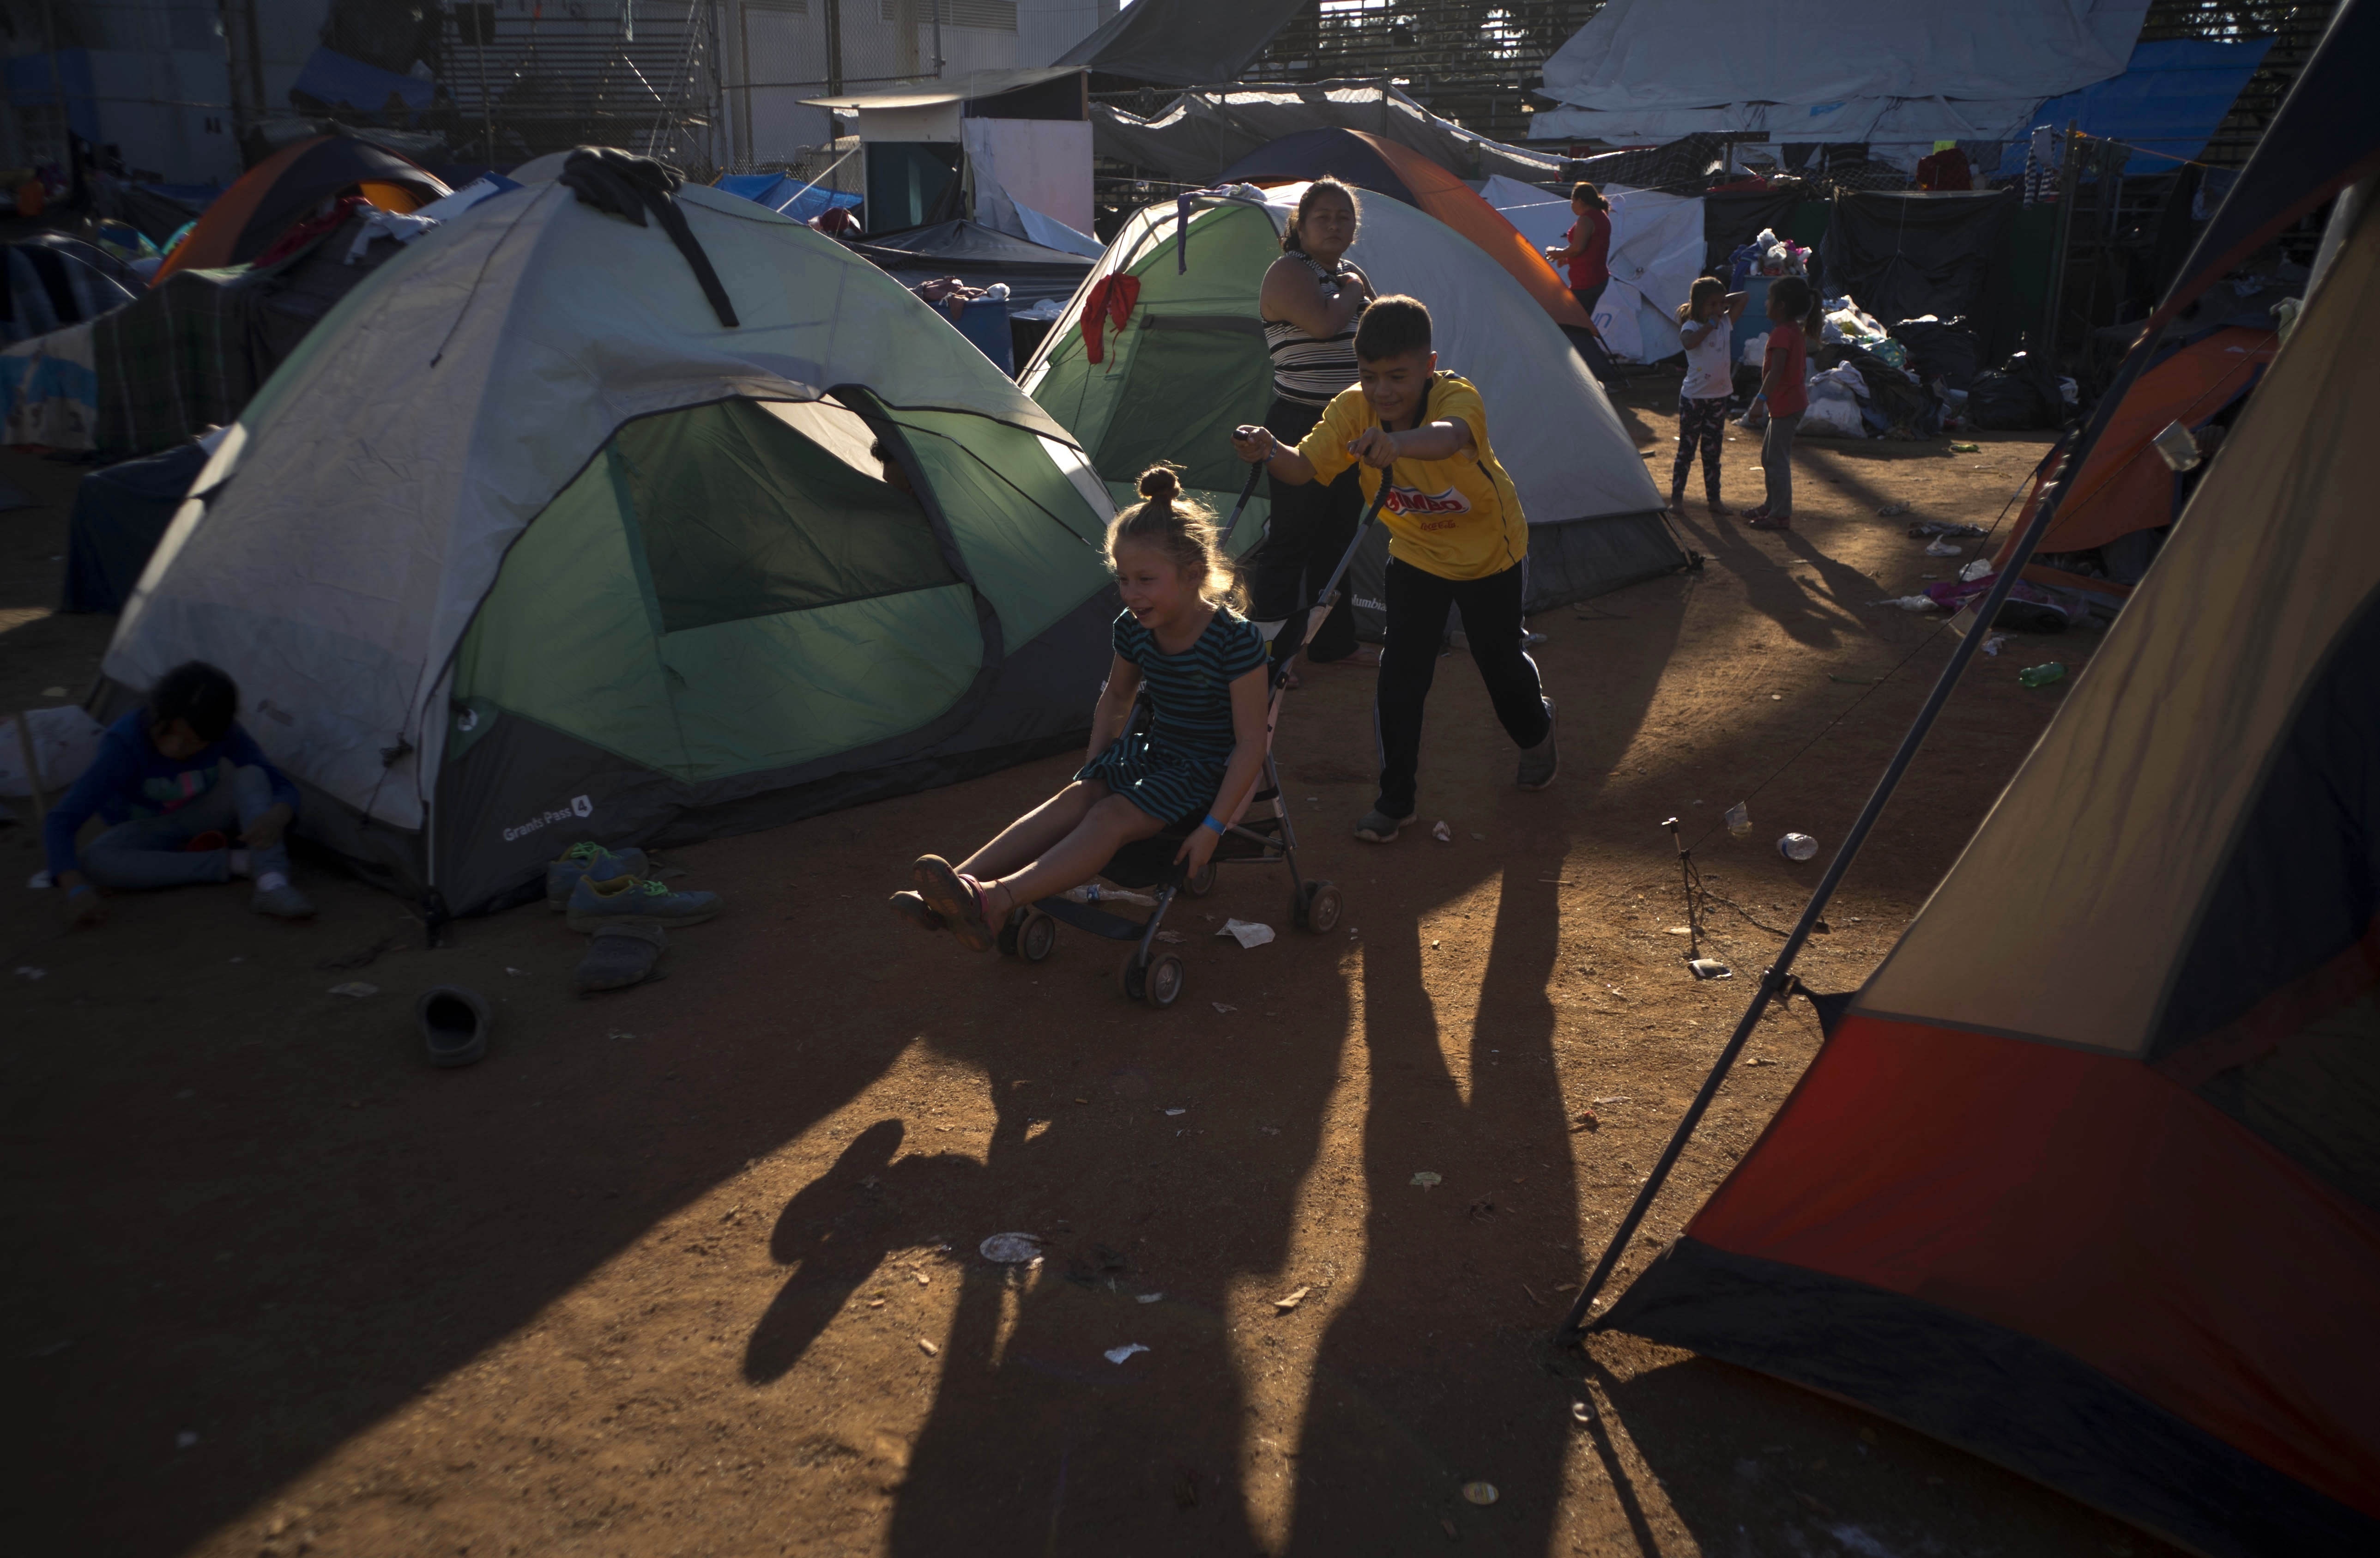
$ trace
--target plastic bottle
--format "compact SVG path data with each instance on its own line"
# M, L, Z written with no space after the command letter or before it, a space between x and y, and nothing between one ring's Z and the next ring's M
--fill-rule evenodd
M2021 685L2029 688L2036 688L2060 680L2066 676L2066 669L2061 663L2052 662L2022 669L2019 674L2018 679Z
M1726 824L1731 835L1739 839L1749 836L1752 831L1752 824L1747 803L1740 802L1725 814Z
M1779 854L1790 860L1805 861L1813 858L1817 850L1817 842L1813 836L1800 833L1788 833L1778 841Z

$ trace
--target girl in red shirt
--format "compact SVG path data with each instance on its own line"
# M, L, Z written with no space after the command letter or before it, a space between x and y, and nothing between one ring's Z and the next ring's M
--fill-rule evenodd
M1779 277L1767 291L1767 306L1772 323L1764 356L1760 399L1767 405L1767 420L1762 448L1762 465L1767 485L1766 502L1745 513L1746 524L1756 529L1791 530L1791 446L1807 404L1806 381L1807 338L1823 329L1823 312L1815 290L1802 276Z
M1570 286L1592 323L1595 306L1609 279L1608 262L1611 235L1610 206L1593 183L1581 181L1573 186L1571 203L1576 221L1565 235L1564 247L1546 250L1548 259L1558 264L1567 262Z

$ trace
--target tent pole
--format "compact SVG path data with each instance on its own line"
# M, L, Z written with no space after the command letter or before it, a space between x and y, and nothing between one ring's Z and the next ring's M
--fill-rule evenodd
M1791 992L1791 968L1836 888L1874 826L2010 591L2058 506L2055 495L2037 506L2010 556L1977 606L1976 627L1961 637L1915 718L1809 900L1772 967L1763 972L1753 999L1556 1334L1559 1345L1574 1344L1583 1334L1583 1322L1771 1000ZM2062 437L2047 457L2054 462L2070 442L2071 434Z

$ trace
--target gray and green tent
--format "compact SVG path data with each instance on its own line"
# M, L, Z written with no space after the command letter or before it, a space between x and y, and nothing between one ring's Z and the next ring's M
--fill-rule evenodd
M1184 466L1184 486L1223 517L1237 501L1246 469L1228 446L1233 425L1263 422L1273 396L1257 294L1304 185L1193 197L1186 232L1176 201L1149 206L1129 218L1020 378L1032 397L1075 432L1113 495L1127 501L1139 471L1160 458ZM1543 611L1685 566L1689 560L1662 520L1663 499L1617 414L1557 324L1490 254L1430 215L1389 198L1360 195L1362 228L1351 253L1381 292L1415 295L1430 308L1440 366L1475 383L1488 409L1490 442L1519 493L1530 529L1526 609ZM1352 593L1359 630L1377 636L1386 539L1377 530L1353 570ZM1232 539L1242 555L1257 541L1269 505L1261 482ZM1111 302L1088 324L1091 301L1109 302L1127 275L1139 284L1120 328Z
M689 186L674 201L730 305L716 310L664 227L601 213L556 183L538 182L488 200L416 241L327 316L229 430L143 575L103 663L117 688L140 689L178 661L203 657L235 676L254 736L308 792L302 830L443 914L495 907L527 890L568 843L663 844L755 827L989 771L1079 740L1106 668L1112 590L1099 548L1111 505L1071 435L941 318L861 258L753 202ZM892 485L870 447L879 444L908 480Z

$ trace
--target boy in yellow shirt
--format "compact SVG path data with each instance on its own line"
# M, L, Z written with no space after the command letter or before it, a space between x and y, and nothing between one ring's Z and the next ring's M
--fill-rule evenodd
M1500 720L1522 750L1516 781L1523 789L1543 789L1558 773L1553 701L1543 694L1537 669L1524 649L1523 598L1527 531L1516 492L1490 449L1482 400L1471 383L1437 370L1428 311L1416 298L1393 295L1370 303L1354 331L1359 383L1337 396L1296 448L1284 447L1265 427L1242 426L1232 434L1235 453L1286 482L1329 481L1357 462L1367 505L1387 479L1390 490L1381 511L1390 537L1386 588L1387 637L1375 696L1381 769L1378 801L1355 827L1359 839L1386 844L1416 819L1415 785L1424 710L1451 607L1461 609L1466 639Z

